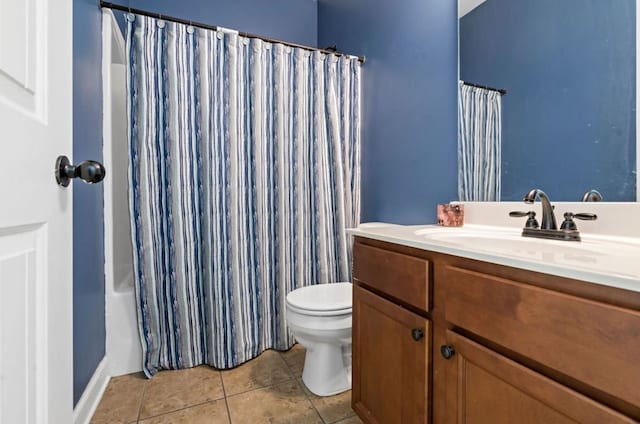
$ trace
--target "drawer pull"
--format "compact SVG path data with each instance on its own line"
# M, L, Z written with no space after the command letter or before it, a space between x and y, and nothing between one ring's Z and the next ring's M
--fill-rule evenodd
M440 349L442 356L447 360L452 358L455 354L455 349L450 345L442 345Z
M417 328L412 330L412 336L415 341L419 341L420 339L424 337L424 333L421 329L417 329Z

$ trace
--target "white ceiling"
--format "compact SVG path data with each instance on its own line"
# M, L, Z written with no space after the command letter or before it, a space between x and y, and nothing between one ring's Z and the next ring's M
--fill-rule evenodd
M458 17L460 18L462 17L474 9L481 4L487 0L458 0Z

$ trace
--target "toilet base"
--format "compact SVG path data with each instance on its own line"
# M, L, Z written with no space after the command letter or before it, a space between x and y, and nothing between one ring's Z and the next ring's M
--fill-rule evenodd
M351 389L351 345L342 345L315 342L310 344L312 346L305 346L304 342L299 340L300 343L307 348L306 353L302 379L306 387L314 394L320 396L332 396Z

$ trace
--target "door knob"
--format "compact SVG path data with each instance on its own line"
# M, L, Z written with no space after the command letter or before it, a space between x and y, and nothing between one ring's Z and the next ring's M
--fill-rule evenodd
M106 174L106 171L103 165L99 162L90 160L82 162L76 166L72 165L67 157L61 154L56 161L55 174L57 184L63 187L67 187L70 183L70 179L79 177L81 179L85 182L90 184L97 183L103 180Z

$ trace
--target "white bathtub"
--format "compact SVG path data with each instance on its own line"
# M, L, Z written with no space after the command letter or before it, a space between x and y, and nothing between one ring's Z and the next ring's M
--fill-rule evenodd
M109 374L115 376L140 371L142 367L142 355L137 323L133 274L131 236L128 207L128 148L127 137L125 48L124 39L111 10L103 9L103 121L104 163L107 170L107 177L104 181L105 260L106 332L106 352Z

